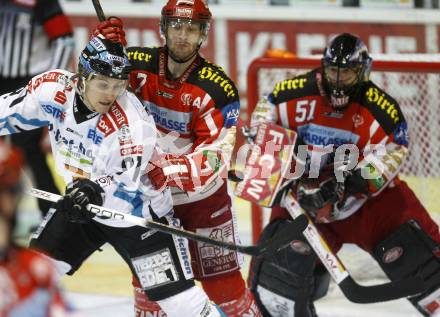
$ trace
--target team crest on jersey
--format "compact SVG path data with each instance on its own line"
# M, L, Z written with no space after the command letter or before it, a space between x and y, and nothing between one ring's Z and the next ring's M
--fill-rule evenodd
M354 116L352 117L355 128L356 128L363 124L364 122L364 118L359 114L354 114L356 115L352 115Z
M185 93L181 95L181 100L184 106L190 106L192 102L192 95L189 93Z

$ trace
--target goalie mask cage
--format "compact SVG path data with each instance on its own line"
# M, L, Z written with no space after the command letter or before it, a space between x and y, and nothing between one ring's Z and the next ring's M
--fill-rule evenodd
M417 60L397 60L405 55L390 56L386 59L382 58L374 58L370 79L397 100L408 122L410 143L409 150L409 155L399 175L407 182L434 218L440 214L440 60L434 61L428 59L430 55L423 57L418 56ZM248 68L247 81L247 121L260 97L270 93L276 83L284 79L296 76L320 65L320 59L308 58L270 58L262 57L254 60ZM255 244L270 211L264 211L258 206L252 205L252 238Z

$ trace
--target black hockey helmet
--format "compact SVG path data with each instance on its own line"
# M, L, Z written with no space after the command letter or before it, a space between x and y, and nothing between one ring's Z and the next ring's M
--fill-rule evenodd
M127 80L131 69L131 66L128 60L124 47L120 43L111 41L104 38L97 37L93 37L88 43L82 52L79 58L78 70L80 75L86 79L90 79L90 75L94 75L98 74L117 79Z
M369 80L369 76L373 59L369 56L367 48L360 38L348 33L344 33L335 37L325 49L322 60L323 76L324 89L329 97L332 105L335 109L341 111L345 109L349 103L358 92L361 83Z

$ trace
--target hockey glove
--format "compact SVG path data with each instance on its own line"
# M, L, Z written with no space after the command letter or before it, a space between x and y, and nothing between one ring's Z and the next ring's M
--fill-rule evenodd
M147 174L152 184L156 190L163 190L165 186L179 187L181 190L188 191L194 191L194 185L191 174L191 165L189 160L185 155L163 154L159 154L156 158L150 162L147 168Z
M66 189L66 193L58 203L57 209L63 211L70 222L79 223L89 223L95 214L87 210L86 206L89 204L102 205L103 203L103 189L96 183L88 179L79 179L74 182L72 186Z
M297 198L301 207L308 212L320 223L326 223L331 221L336 216L335 212L339 209L333 208L343 201L345 196L345 187L343 182L338 182L333 176L315 179L311 178L304 178L299 181L297 187Z
M345 182L346 194L348 196L358 194L362 194L369 195L369 185L368 180L362 177L361 173L362 169L356 169L355 171L351 172L349 172L345 178Z
M107 39L112 41L121 43L124 47L128 44L125 38L125 33L123 29L123 23L121 19L117 17L110 17L104 21L99 23L93 33L94 36L103 35Z

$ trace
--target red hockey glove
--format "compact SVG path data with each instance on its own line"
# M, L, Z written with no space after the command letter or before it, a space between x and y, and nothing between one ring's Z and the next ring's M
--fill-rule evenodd
M192 171L189 159L183 155L163 154L159 154L156 158L152 160L147 168L147 174L156 190L162 190L164 186L178 187L185 191L194 191L194 185L191 173Z
M121 19L117 17L109 17L107 20L99 23L93 33L94 36L101 34L107 39L113 41L118 42L125 46L128 44L125 38L125 33L123 29L123 23Z

